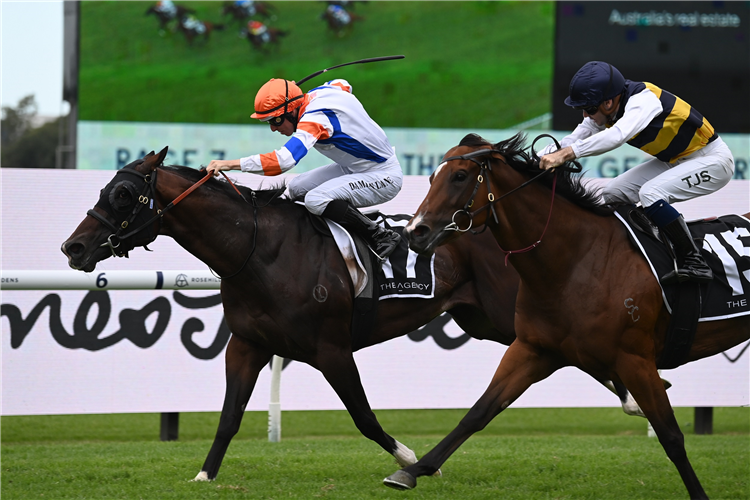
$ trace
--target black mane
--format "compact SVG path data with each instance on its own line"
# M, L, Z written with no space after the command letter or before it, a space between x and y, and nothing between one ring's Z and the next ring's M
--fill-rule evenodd
M258 201L264 204L273 202L292 203L290 200L282 196L286 188L286 184L282 182L282 184L268 189L262 189L254 190L246 186L235 184L239 190L248 201L254 192ZM198 170L190 167L175 165L162 165L159 168L171 171L184 178L193 182L197 182L204 178L206 174L204 169ZM225 192L241 201L234 189L223 177L209 179L203 186L201 186L217 191Z
M459 145L472 147L489 146L501 152L507 164L516 170L524 173L531 177L543 172L527 151L526 138L523 133L519 133L506 140L493 144L476 134L469 134L462 139ZM582 182L582 175L568 171L558 170L556 189L557 193L581 207L601 215L610 215L612 210L601 198L599 190L586 187ZM538 182L551 188L553 175L540 176Z

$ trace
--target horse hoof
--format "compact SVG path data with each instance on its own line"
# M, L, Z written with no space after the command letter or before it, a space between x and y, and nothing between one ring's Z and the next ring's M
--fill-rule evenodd
M399 490L410 490L416 487L417 483L416 478L409 473L403 470L400 470L383 480L384 485Z

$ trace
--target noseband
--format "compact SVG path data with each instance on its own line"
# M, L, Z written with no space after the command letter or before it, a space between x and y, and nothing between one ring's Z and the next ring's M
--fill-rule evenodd
M481 149L462 155L449 157L444 159L444 163L454 160L469 160L478 165L480 170L476 184L469 199L462 209L457 210L453 215L450 223L445 226L443 230L448 231L467 232L473 227L473 216L484 210L490 211L496 224L499 222L494 204L504 198L530 184L549 172L549 170L544 170L530 179L497 198L493 195L490 183L490 177L487 173L492 171L489 154L496 153L503 155L503 151L495 149ZM506 265L510 254L526 252L534 248L540 244L549 224L553 207L557 177L556 171L552 183L552 198L547 223L539 239L531 245L523 249L507 251L501 249L505 254ZM480 186L487 178L488 203L472 212L468 211L474 204L474 200ZM548 134L542 134L534 139L531 146L531 160L538 164L539 159L533 147L539 139L545 137L552 138L559 151L561 147L558 141L552 136ZM575 160L571 162L574 166L566 164L557 167L563 170L579 173L583 170L580 164ZM455 218L461 214L465 214L469 220L469 224L465 229L461 229ZM486 219L483 230L479 231L471 231L477 235L487 229L488 223Z
M144 207L149 206L149 210L154 210L154 202L153 197L156 178L156 170L148 174L143 174L132 168L125 168L117 171L115 179L102 191L102 196L96 206L109 215L113 212L129 212L117 227L109 219L93 209L88 210L87 214L94 218L112 231L106 242L101 244L100 247L108 247L114 257L127 257L129 251L136 247L135 243L122 244L147 227L151 228L147 237L148 240L144 247L155 239L156 235L153 229L153 222L160 217L158 208L157 215L143 223L135 229L125 233L127 229L139 221L148 217L148 212L143 212ZM118 207L114 195L118 189L126 189L131 195L135 195L136 184L141 184L140 194L124 207ZM117 177L126 179L116 183Z
M148 240L143 246L148 251L147 245L155 240L158 233L154 232L153 226L157 219L160 223L165 213L170 210L192 192L208 180L212 176L207 174L162 209L154 207L154 196L158 167L148 174L143 174L132 168L124 168L118 171L115 178L103 191L97 206L110 216L112 211L117 211L116 192L119 188L126 188L131 194L135 193L136 185L131 179L115 183L118 175L135 177L135 182L142 183L141 191L128 217L123 220L118 227L105 217L91 208L87 213L113 232L100 247L108 247L114 257L127 257L129 251L138 246L133 242L128 242L124 247L122 243L145 229L149 227ZM126 234L122 234L127 228L148 217L148 212L142 212L147 204L153 216ZM224 176L246 203L245 198L223 172ZM122 208L129 210L129 204Z
M136 200L128 218L122 221L118 227L107 218L91 208L87 213L113 232L100 247L108 247L114 257L127 257L129 251L137 246L135 242L124 242L143 230L149 227L148 241L142 245L148 251L147 245L156 239L157 234L153 230L153 225L158 220L160 224L165 213L170 210L196 189L209 180L213 176L208 173L200 180L191 186L161 210L154 206L154 197L158 167L148 174L143 174L132 168L124 168L118 171L115 178L102 192L102 196L96 206L111 216L111 211L118 211L116 196L117 188L123 188L133 195L137 186L130 180L115 182L120 174L135 176L137 181L143 184L140 194ZM252 248L240 268L232 274L225 276L216 276L223 280L237 276L244 268L257 247L258 207L255 190L251 190L251 201L248 201L226 174L221 171L222 175L244 201L253 206L254 227ZM142 212L147 204L154 215L135 229L125 234L121 233L140 219L148 218L148 212ZM129 203L124 207L119 208L130 210Z

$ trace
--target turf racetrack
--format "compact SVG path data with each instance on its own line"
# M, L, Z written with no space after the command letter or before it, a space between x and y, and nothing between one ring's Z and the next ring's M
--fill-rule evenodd
M625 415L618 409L509 409L467 442L443 465L443 478L420 478L418 488L410 492L398 492L382 486L382 479L397 469L394 460L376 445L360 436L346 412L285 412L282 418L282 443L268 443L266 435L267 413L247 412L240 432L231 445L215 483L195 483L188 481L198 473L208 451L218 420L218 413L181 414L179 442L158 442L159 414L2 417L2 499L57 498L123 499L298 498L521 499L549 498L572 499L629 499L688 498L677 472L656 439L646 437L646 420ZM676 415L686 439L687 453L710 498L750 498L750 408L715 408L713 435L693 435L693 408L675 408ZM376 411L386 430L421 456L453 428L466 410Z

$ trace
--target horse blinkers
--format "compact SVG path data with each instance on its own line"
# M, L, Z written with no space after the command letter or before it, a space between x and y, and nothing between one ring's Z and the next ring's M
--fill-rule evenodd
M109 217L104 216L92 209L87 213L113 232L100 247L109 247L114 257L128 257L128 252L139 245L133 241L135 234L150 226L149 211L142 210L147 204L151 210L154 206L153 195L154 188L151 174L144 175L132 168L125 167L117 172L116 177L101 191L99 200L95 207L105 212ZM153 229L150 229L144 247L156 238ZM135 223L142 223L136 230L121 234L126 230ZM126 175L131 178L117 181L118 174ZM110 218L115 220L116 224L111 223ZM141 184L140 192L136 183ZM155 181L155 170L153 176Z

